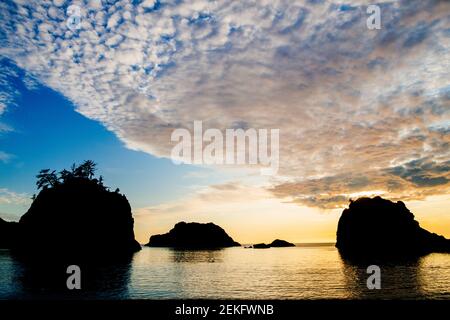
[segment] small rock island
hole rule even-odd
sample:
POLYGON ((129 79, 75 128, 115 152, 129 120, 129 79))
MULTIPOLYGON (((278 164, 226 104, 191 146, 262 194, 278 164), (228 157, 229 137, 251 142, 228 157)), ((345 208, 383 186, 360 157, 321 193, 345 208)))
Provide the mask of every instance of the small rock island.
POLYGON ((270 248, 270 246, 264 243, 257 243, 259 244, 255 244, 251 247, 254 249, 266 249, 270 248))
POLYGON ((284 240, 276 239, 268 246, 273 247, 295 247, 295 244, 288 242, 284 240))
POLYGON ((179 222, 166 234, 155 235, 151 236, 147 246, 152 247, 169 247, 183 249, 209 249, 229 247, 240 246, 240 244, 236 242, 220 227, 212 223, 198 223, 194 222, 190 223, 183 222, 179 222))
POLYGON ((277 239, 273 241, 273 242, 269 244, 261 243, 253 245, 252 248, 257 249, 263 249, 275 247, 295 247, 295 244, 288 242, 284 240, 277 239))
POLYGON ((336 245, 342 257, 349 258, 403 258, 416 257, 433 252, 450 252, 450 241, 442 236, 430 232, 420 227, 414 216, 401 201, 394 202, 378 197, 372 198, 360 198, 350 203, 349 208, 344 210, 339 220, 337 231, 337 240, 336 245))

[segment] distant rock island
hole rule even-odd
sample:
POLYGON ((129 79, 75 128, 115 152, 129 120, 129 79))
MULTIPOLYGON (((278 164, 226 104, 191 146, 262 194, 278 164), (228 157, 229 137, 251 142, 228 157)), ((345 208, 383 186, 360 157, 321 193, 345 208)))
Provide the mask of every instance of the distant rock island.
POLYGON ((58 174, 48 169, 41 171, 37 177, 37 185, 40 190, 39 194, 35 196, 30 208, 20 219, 19 223, 7 225, 3 220, 0 224, 1 236, 0 243, 5 244, 19 252, 28 255, 49 253, 54 256, 83 257, 104 256, 117 256, 128 255, 141 249, 134 236, 131 208, 125 196, 119 193, 118 189, 114 192, 110 191, 108 187, 104 186, 102 177, 94 178, 95 163, 89 160, 78 166, 74 165, 71 171, 63 170, 58 174), (10 230, 10 234, 3 234, 3 230, 10 230))
POLYGON ((251 247, 254 249, 267 249, 271 247, 267 244, 263 243, 257 243, 259 244, 255 244, 251 247))
POLYGON ((336 246, 343 257, 352 258, 391 258, 416 257, 433 252, 450 252, 450 240, 421 228, 411 212, 407 208, 402 201, 394 202, 378 197, 373 198, 361 198, 350 203, 349 208, 344 210, 339 220, 337 231, 337 239, 336 246))
POLYGON ((284 240, 276 239, 268 246, 273 247, 295 247, 295 244, 288 242, 284 240))
POLYGON ((182 222, 178 222, 168 233, 159 235, 153 235, 146 246, 153 247, 170 247, 184 249, 208 249, 239 246, 241 245, 236 242, 220 227, 212 223, 198 223, 194 222, 190 223, 182 222))
POLYGON ((277 239, 272 242, 273 243, 268 244, 262 243, 256 244, 252 246, 255 249, 264 249, 274 247, 295 247, 295 244, 288 242, 284 240, 277 239))

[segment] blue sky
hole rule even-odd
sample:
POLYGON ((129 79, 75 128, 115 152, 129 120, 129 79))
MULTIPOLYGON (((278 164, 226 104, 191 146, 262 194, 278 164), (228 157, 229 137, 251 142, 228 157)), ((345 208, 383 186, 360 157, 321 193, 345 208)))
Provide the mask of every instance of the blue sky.
MULTIPOLYGON (((74 111, 74 105, 60 94, 37 83, 30 91, 19 79, 11 79, 9 90, 17 90, 14 105, 1 117, 2 125, 13 129, 0 135, 1 150, 9 155, 8 160, 0 161, 0 186, 6 186, 10 191, 30 197, 36 192, 35 183, 35 176, 40 169, 49 168, 60 170, 87 159, 92 159, 98 163, 99 173, 104 176, 106 184, 114 189, 118 187, 126 194, 134 207, 143 207, 174 199, 184 192, 193 182, 188 173, 209 171, 206 169, 174 165, 170 159, 158 158, 143 152, 135 151, 125 148, 123 143, 112 133, 105 129, 103 125, 96 121, 91 120, 74 111)), ((18 217, 26 211, 28 204, 16 203, 0 203, 0 212, 8 213, 18 217)), ((3 60, 0 67, 11 66, 11 62, 3 60)), ((16 68, 17 73, 23 77, 24 71, 16 68)))

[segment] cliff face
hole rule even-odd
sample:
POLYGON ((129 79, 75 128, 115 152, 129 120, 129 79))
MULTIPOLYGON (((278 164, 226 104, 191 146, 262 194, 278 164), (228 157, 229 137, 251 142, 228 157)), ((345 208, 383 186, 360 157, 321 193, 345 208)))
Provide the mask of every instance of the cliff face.
POLYGON ((20 237, 17 245, 18 249, 30 252, 36 250, 62 254, 66 253, 70 256, 79 254, 83 255, 112 254, 117 255, 128 254, 140 250, 140 246, 134 238, 133 223, 131 208, 125 196, 118 193, 106 190, 94 182, 86 179, 75 179, 70 182, 48 189, 42 190, 34 201, 29 209, 21 218, 19 222, 20 228, 20 237))
POLYGON ((433 252, 450 252, 450 241, 443 237, 430 232, 420 227, 418 222, 414 219, 414 215, 408 210, 403 202, 399 201, 395 203, 376 196, 375 198, 361 198, 351 203, 348 208, 343 211, 338 224, 337 233, 337 241, 336 246, 344 257, 414 257, 433 252))
POLYGON ((156 247, 169 247, 180 248, 197 249, 220 248, 225 247, 240 246, 240 244, 236 242, 220 227, 212 223, 203 224, 201 223, 194 223, 178 222, 168 233, 160 235, 154 235, 150 237, 150 242, 145 246, 156 247))

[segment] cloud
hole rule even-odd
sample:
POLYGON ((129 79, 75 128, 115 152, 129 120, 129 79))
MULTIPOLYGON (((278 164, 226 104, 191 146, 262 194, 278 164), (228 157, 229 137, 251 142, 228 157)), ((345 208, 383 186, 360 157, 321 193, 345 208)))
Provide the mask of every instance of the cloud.
POLYGON ((0 133, 3 133, 13 131, 13 129, 8 125, 0 122, 0 133))
POLYGON ((388 169, 387 171, 392 174, 400 177, 407 181, 409 181, 416 185, 420 187, 430 187, 442 185, 446 185, 449 181, 450 175, 450 160, 443 163, 437 163, 434 161, 430 161, 426 159, 417 159, 404 164, 388 169))
POLYGON ((135 230, 137 238, 143 243, 147 243, 149 235, 168 232, 176 222, 182 221, 213 222, 223 227, 234 239, 243 243, 268 242, 283 235, 286 240, 302 242, 329 241, 335 238, 335 227, 340 213, 336 210, 327 211, 327 214, 316 208, 308 208, 273 197, 270 191, 248 182, 243 183, 239 182, 230 182, 202 187, 188 195, 162 204, 133 210, 135 222, 135 230))
POLYGON ((0 188, 0 204, 9 204, 22 205, 26 205, 30 203, 30 197, 26 194, 13 192, 5 188, 0 188))
MULTIPOLYGON (((131 148, 167 158, 173 145, 170 141, 171 130, 181 127, 192 128, 193 120, 202 120, 205 128, 232 128, 241 123, 250 128, 280 128, 280 174, 283 181, 274 180, 272 190, 276 196, 289 198, 304 204, 333 207, 350 194, 376 190, 395 196, 419 197, 448 191, 448 172, 443 172, 449 159, 450 98, 448 80, 450 76, 448 18, 450 3, 445 1, 413 1, 381 2, 382 30, 367 30, 366 1, 261 1, 146 1, 134 4, 128 1, 106 2, 72 1, 81 8, 81 28, 73 32, 67 28, 67 3, 46 4, 36 1, 2 2, 0 28, 0 53, 42 83, 62 93, 76 105, 79 113, 103 123, 131 148), (411 167, 412 160, 425 159, 430 166, 411 167)), ((0 101, 0 113, 11 100, 8 96, 0 101)))
POLYGON ((13 157, 13 155, 7 153, 0 150, 0 162, 6 163, 10 161, 13 157))
MULTIPOLYGON (((182 221, 186 221, 187 217, 192 222, 211 222, 211 217, 214 216, 213 222, 217 223, 228 230, 227 226, 234 226, 254 228, 255 222, 241 220, 244 214, 249 217, 273 210, 273 208, 280 210, 279 201, 274 200, 268 191, 262 188, 255 188, 251 186, 233 182, 224 184, 199 187, 194 191, 182 198, 149 207, 134 209, 133 214, 135 221, 135 231, 139 241, 145 242, 148 238, 150 229, 152 233, 161 233, 165 232, 169 229, 177 222, 182 221)), ((248 234, 248 231, 242 234, 248 234)))
POLYGON ((134 215, 135 217, 151 215, 152 216, 161 216, 173 214, 177 214, 186 216, 187 213, 204 215, 209 218, 208 213, 215 211, 219 212, 221 209, 233 207, 238 204, 253 202, 264 200, 270 197, 270 193, 260 188, 256 188, 236 182, 230 182, 228 183, 220 184, 202 187, 185 198, 174 201, 170 203, 166 203, 150 207, 137 209, 134 215))
POLYGON ((23 78, 22 80, 25 87, 30 91, 37 90, 39 87, 39 81, 36 79, 31 75, 27 73, 26 73, 23 78))
MULTIPOLYGON (((0 116, 6 111, 7 107, 17 106, 17 100, 20 96, 20 88, 17 86, 23 85, 28 90, 36 90, 39 86, 38 80, 28 73, 18 69, 11 61, 0 55, 0 66, 1 64, 0 73, 0 116)), ((0 123, 0 133, 13 130, 10 127, 4 124, 0 123)))
MULTIPOLYGON (((16 70, 8 64, 4 65, 4 62, 0 55, 0 64, 3 66, 0 69, 0 115, 5 111, 7 107, 15 105, 15 98, 19 93, 16 88, 12 84, 12 79, 18 77, 16 70)), ((4 131, 2 126, 0 128, 0 132, 4 131)))
POLYGON ((450 177, 449 163, 437 163, 429 160, 421 159, 383 170, 376 170, 356 172, 299 181, 289 182, 275 185, 270 189, 274 195, 283 198, 288 198, 291 202, 326 209, 334 209, 346 206, 349 200, 364 196, 371 196, 380 195, 385 196, 394 201, 399 200, 407 201, 424 199, 428 196, 439 194, 447 194, 450 190, 448 181, 450 177))

